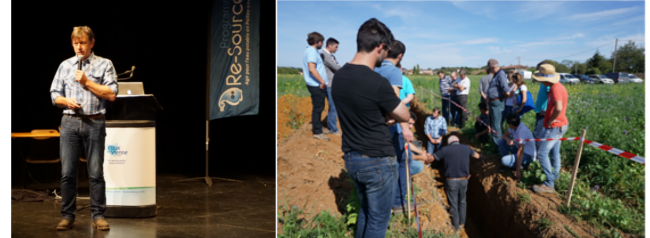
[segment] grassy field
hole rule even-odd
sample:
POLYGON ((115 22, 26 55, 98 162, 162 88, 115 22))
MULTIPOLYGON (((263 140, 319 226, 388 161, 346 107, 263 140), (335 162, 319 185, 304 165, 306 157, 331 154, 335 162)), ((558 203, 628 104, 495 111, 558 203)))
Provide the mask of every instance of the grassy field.
MULTIPOLYGON (((584 220, 607 229, 615 228, 627 232, 644 235, 645 193, 645 165, 609 153, 586 144, 583 150, 579 167, 578 180, 572 199, 572 207, 560 207, 561 211, 571 215, 580 220, 584 220)), ((645 89, 644 84, 598 85, 579 84, 566 86, 569 97, 566 114, 569 121, 569 127, 564 137, 579 137, 582 129, 587 129, 586 138, 618 149, 642 156, 645 156, 645 118, 644 103, 645 89)), ((439 94, 438 76, 409 76, 415 88, 416 96, 430 110, 435 107, 441 107, 441 99, 434 96, 431 92, 439 94)), ((291 94, 302 96, 309 96, 301 75, 277 75, 278 95, 291 94)), ((564 141, 561 147, 562 168, 571 169, 574 164, 579 141, 564 141)), ((468 97, 468 110, 479 116, 478 104, 480 100, 478 90, 480 75, 471 75, 470 93, 468 97)), ((525 173, 523 182, 529 185, 546 179, 539 167, 531 166, 531 170, 525 173)), ((556 189, 560 196, 566 196, 570 175, 563 172, 557 183, 556 189)), ((470 136, 475 133, 473 126, 476 119, 468 114, 468 121, 462 130, 464 135, 470 136)), ((534 111, 523 115, 522 121, 530 128, 534 128, 535 118, 534 111)), ((532 95, 536 98, 540 83, 526 82, 532 95)), ((487 148, 495 149, 494 145, 485 144, 487 148)))

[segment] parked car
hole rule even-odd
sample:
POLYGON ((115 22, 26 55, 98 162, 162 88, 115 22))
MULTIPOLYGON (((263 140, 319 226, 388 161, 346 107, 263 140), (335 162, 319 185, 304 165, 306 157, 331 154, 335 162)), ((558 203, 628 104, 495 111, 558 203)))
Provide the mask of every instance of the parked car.
POLYGON ((643 83, 643 80, 632 74, 629 74, 629 78, 630 82, 635 83, 643 83))
POLYGON ((560 82, 564 84, 568 83, 571 84, 576 84, 580 83, 580 80, 572 75, 567 73, 559 73, 560 77, 559 83, 560 82))
POLYGON ((617 73, 609 73, 603 74, 607 77, 614 80, 615 83, 629 83, 629 74, 627 73, 619 72, 617 73))
POLYGON ((580 80, 580 81, 584 83, 593 84, 595 83, 593 79, 590 78, 585 75, 581 74, 573 74, 573 76, 574 76, 580 80))
POLYGON ((594 79, 595 83, 600 84, 614 84, 614 81, 612 79, 608 78, 603 75, 588 75, 588 77, 594 79))

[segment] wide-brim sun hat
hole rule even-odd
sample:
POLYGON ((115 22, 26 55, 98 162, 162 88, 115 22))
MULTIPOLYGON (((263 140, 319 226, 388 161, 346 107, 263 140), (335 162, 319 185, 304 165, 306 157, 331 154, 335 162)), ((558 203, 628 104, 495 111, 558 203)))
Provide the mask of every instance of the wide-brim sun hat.
POLYGON ((560 76, 555 70, 554 66, 550 64, 544 64, 540 66, 538 71, 534 73, 532 77, 536 80, 540 82, 549 82, 554 84, 555 83, 559 82, 560 76))

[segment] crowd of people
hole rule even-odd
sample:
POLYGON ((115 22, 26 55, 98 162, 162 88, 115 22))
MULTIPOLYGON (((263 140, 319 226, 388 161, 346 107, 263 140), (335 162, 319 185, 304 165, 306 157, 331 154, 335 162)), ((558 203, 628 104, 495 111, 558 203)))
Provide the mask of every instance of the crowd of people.
MULTIPOLYGON (((311 95, 312 107, 312 130, 314 139, 329 140, 325 134, 342 135, 342 148, 346 169, 356 186, 361 203, 357 224, 356 237, 384 237, 391 213, 397 214, 414 209, 407 207, 406 185, 410 176, 421 172, 425 166, 435 161, 444 161, 446 180, 445 188, 455 229, 462 229, 465 222, 466 207, 465 194, 470 175, 469 170, 470 158, 481 158, 469 146, 460 144, 458 136, 448 134, 447 126, 453 125, 463 129, 467 120, 468 97, 470 93, 470 80, 465 69, 447 75, 442 70, 438 72, 442 108, 435 107, 425 121, 424 129, 427 142, 426 150, 420 149, 414 139, 412 128, 418 117, 408 109, 416 94, 411 81, 402 74, 400 63, 406 52, 405 43, 395 39, 389 28, 373 17, 360 26, 357 36, 357 52, 350 62, 341 66, 334 56, 340 42, 330 37, 319 54, 318 49, 323 47, 324 38, 318 31, 308 34, 308 46, 303 55, 303 74, 306 85, 311 95), (326 101, 328 101, 327 129, 323 128, 320 118, 326 101), (340 131, 337 126, 337 119, 340 123, 340 131), (443 146, 445 137, 448 144, 443 146), (459 107, 447 100, 455 102, 459 107)), ((537 71, 533 77, 541 83, 536 103, 530 94, 521 73, 505 73, 494 58, 487 61, 487 75, 481 78, 479 87, 480 101, 478 105, 481 114, 477 117, 475 138, 485 143, 495 143, 501 153, 502 169, 515 169, 517 179, 521 179, 521 171, 534 161, 539 161, 547 179, 541 184, 532 186, 535 193, 554 192, 554 182, 558 177, 560 166, 560 141, 522 142, 517 139, 551 138, 556 139, 561 138, 568 128, 568 121, 565 115, 568 95, 553 66, 543 62, 537 65, 537 71), (534 109, 537 116, 533 132, 521 121, 522 115, 534 109), (503 133, 502 126, 505 121, 507 130, 503 133)))

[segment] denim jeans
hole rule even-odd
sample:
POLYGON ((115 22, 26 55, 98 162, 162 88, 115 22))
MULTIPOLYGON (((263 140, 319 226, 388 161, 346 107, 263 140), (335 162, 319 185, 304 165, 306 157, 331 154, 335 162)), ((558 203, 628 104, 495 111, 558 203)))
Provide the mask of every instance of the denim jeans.
POLYGON ((498 141, 501 137, 502 133, 501 129, 502 121, 502 113, 504 109, 504 101, 501 99, 497 100, 491 101, 490 100, 489 105, 490 127, 495 131, 498 133, 494 134, 496 133, 490 133, 491 136, 494 142, 494 143, 498 145, 498 141))
MULTIPOLYGON (((542 116, 536 115, 536 122, 534 130, 534 134, 533 136, 537 139, 542 139, 544 128, 543 126, 544 116, 542 116)), ((536 147, 539 151, 539 146, 541 145, 541 141, 537 141, 536 143, 536 147)))
POLYGON ((414 160, 413 159, 413 152, 411 151, 409 151, 409 159, 408 164, 409 162, 410 175, 412 176, 422 172, 424 168, 424 164, 422 161, 414 160))
MULTIPOLYGON (((441 99, 441 104, 442 106, 441 111, 442 115, 445 119, 445 121, 449 121, 450 108, 450 104, 449 100, 447 100, 441 99)), ((449 95, 443 95, 443 97, 449 97, 449 95)))
MULTIPOLYGON (((396 160, 398 164, 397 171, 397 175, 396 179, 397 183, 395 187, 395 192, 394 196, 393 207, 401 207, 406 204, 406 195, 407 189, 406 182, 407 178, 406 173, 406 162, 404 154, 404 145, 405 141, 402 134, 395 132, 392 138, 393 145, 396 152, 396 160)), ((409 164, 413 160, 409 157, 409 164)))
POLYGON ((464 225, 466 218, 466 193, 467 189, 468 181, 467 179, 459 180, 453 180, 447 179, 445 190, 447 195, 448 201, 450 208, 450 213, 452 217, 452 223, 454 227, 458 230, 460 225, 464 225))
MULTIPOLYGON (((561 141, 557 140, 552 141, 542 141, 538 150, 537 156, 543 171, 547 178, 544 184, 549 187, 554 188, 554 183, 559 177, 559 172, 561 168, 561 164, 560 151, 561 141)), ((566 125, 561 127, 545 128, 542 134, 542 138, 552 138, 556 139, 561 138, 568 129, 568 125, 566 125)))
MULTIPOLYGON (((438 144, 433 144, 429 141, 427 141, 427 151, 428 153, 433 155, 434 151, 434 147, 435 148, 438 150, 440 150, 442 146, 442 141, 438 144)), ((437 139, 436 137, 435 139, 437 139)))
POLYGON ((98 119, 81 119, 77 117, 68 115, 64 115, 61 122, 60 143, 60 154, 62 169, 61 187, 62 199, 62 208, 61 213, 63 218, 75 221, 78 176, 78 169, 81 149, 83 149, 86 155, 90 186, 90 208, 93 220, 103 218, 106 206, 105 181, 103 171, 104 155, 106 131, 104 118, 98 119))
MULTIPOLYGON (((452 122, 456 125, 460 124, 459 123, 459 112, 460 108, 459 108, 455 105, 452 103, 450 103, 450 111, 452 119, 451 122, 452 122)), ((458 103, 457 95, 455 94, 450 94, 450 98, 452 102, 454 102, 458 103)))
MULTIPOLYGON (((507 145, 506 141, 502 139, 501 138, 498 142, 498 144, 499 150, 502 156, 502 164, 507 167, 514 168, 515 168, 516 164, 516 156, 518 149, 517 147, 513 145, 514 146, 507 145)), ((522 161, 522 165, 525 165, 529 163, 533 160, 532 156, 529 155, 524 153, 523 159, 522 161)), ((527 143, 533 143, 531 142, 524 142, 527 143)))
POLYGON ((396 158, 392 156, 386 157, 368 157, 353 151, 344 154, 346 170, 356 186, 361 205, 357 220, 357 224, 356 237, 384 237, 388 226, 391 215, 392 199, 394 195, 396 183, 397 165, 396 158))
POLYGON ((312 130, 314 135, 321 134, 322 132, 321 114, 324 109, 326 97, 327 97, 327 89, 321 89, 318 87, 306 86, 311 95, 312 107, 312 117, 311 115, 312 123, 312 130))
MULTIPOLYGON (((513 113, 514 111, 513 106, 505 106, 504 110, 502 111, 501 124, 502 126, 504 123, 505 119, 507 115, 513 113)), ((507 129, 507 124, 506 127, 507 129)))
MULTIPOLYGON (((457 107, 457 114, 458 118, 457 123, 458 121, 459 128, 464 128, 465 123, 467 120, 467 113, 466 111, 462 109, 457 107)), ((464 108, 467 108, 468 96, 469 95, 457 95, 457 103, 464 108)))
POLYGON ((337 123, 337 113, 331 94, 331 87, 327 87, 327 94, 329 109, 327 117, 327 128, 330 130, 335 133, 338 132, 337 123))

